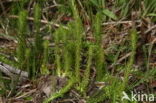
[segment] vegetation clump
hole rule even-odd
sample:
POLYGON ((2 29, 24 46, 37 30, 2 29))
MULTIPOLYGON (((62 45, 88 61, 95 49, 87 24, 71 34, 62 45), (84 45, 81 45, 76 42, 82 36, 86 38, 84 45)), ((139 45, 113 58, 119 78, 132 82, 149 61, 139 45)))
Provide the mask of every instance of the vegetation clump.
POLYGON ((0 103, 23 103, 27 102, 36 103, 68 103, 72 102, 77 103, 121 103, 119 102, 127 103, 131 102, 138 103, 138 101, 130 101, 130 99, 122 99, 124 95, 130 96, 132 92, 130 91, 140 92, 140 91, 146 94, 154 94, 156 85, 155 75, 156 73, 156 34, 155 30, 156 2, 155 0, 105 0, 10 0, 0 0, 0 50, 0 103))

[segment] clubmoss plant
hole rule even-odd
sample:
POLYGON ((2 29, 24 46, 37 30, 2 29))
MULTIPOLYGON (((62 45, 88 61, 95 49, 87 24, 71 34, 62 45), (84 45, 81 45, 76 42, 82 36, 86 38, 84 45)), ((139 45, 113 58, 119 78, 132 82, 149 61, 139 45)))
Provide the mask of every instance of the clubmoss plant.
POLYGON ((96 77, 97 81, 100 81, 100 78, 101 80, 104 74, 105 69, 104 71, 105 68, 104 67, 105 63, 104 65, 105 61, 104 54, 104 50, 102 46, 103 46, 102 41, 103 36, 102 31, 102 26, 101 28, 102 22, 102 17, 103 17, 101 12, 100 12, 96 14, 94 22, 95 22, 93 25, 94 33, 93 34, 96 39, 96 55, 95 59, 96 65, 95 63, 97 70, 97 76, 96 77))
POLYGON ((35 36, 34 51, 34 64, 35 68, 33 68, 34 72, 33 70, 34 77, 33 75, 34 78, 36 74, 35 72, 38 72, 41 66, 43 58, 43 48, 44 50, 43 45, 43 39, 41 34, 40 33, 40 29, 39 31, 40 27, 41 12, 41 8, 39 4, 36 4, 34 8, 34 22, 35 32, 35 36))
POLYGON ((49 41, 47 39, 46 42, 45 40, 43 44, 44 50, 43 56, 44 54, 43 59, 43 60, 41 68, 41 74, 45 74, 43 75, 49 74, 48 66, 48 62, 49 58, 48 60, 49 54, 49 41))
POLYGON ((86 93, 87 87, 90 81, 90 73, 92 64, 93 54, 93 49, 94 49, 92 45, 90 45, 88 49, 88 58, 85 71, 84 74, 81 84, 81 92, 86 93))
POLYGON ((131 36, 130 34, 131 38, 131 55, 129 59, 128 64, 126 66, 124 76, 124 86, 126 86, 128 81, 129 75, 133 67, 133 65, 135 61, 135 57, 137 45, 138 37, 137 31, 134 29, 133 28, 130 32, 131 36))
POLYGON ((17 54, 18 64, 19 62, 19 67, 17 68, 24 69, 25 67, 25 63, 24 65, 25 57, 25 51, 27 47, 26 40, 27 35, 26 34, 26 29, 27 21, 26 16, 27 18, 27 12, 25 11, 21 11, 19 14, 18 28, 19 32, 18 30, 18 37, 17 35, 18 39, 17 37, 18 43, 17 54))
POLYGON ((75 42, 75 73, 77 81, 80 82, 80 68, 81 56, 81 52, 82 46, 81 48, 82 44, 81 45, 82 41, 82 30, 83 32, 82 27, 83 27, 81 21, 80 17, 79 16, 78 11, 75 4, 75 0, 72 0, 70 1, 72 10, 73 16, 75 20, 74 22, 75 28, 73 28, 73 35, 75 35, 76 40, 75 40, 74 44, 75 42))
POLYGON ((61 77, 61 52, 60 54, 61 49, 59 47, 59 42, 60 44, 59 40, 59 36, 61 32, 60 28, 59 31, 58 29, 54 36, 54 40, 56 45, 55 48, 55 57, 56 69, 57 67, 56 72, 59 77, 60 75, 61 77))

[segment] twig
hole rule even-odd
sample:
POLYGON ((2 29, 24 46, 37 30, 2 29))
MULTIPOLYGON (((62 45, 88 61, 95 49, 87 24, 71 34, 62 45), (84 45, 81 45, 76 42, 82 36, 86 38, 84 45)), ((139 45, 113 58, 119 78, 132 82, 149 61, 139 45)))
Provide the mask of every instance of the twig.
POLYGON ((108 25, 112 25, 125 24, 130 24, 134 22, 142 22, 139 20, 135 20, 137 21, 120 21, 114 22, 116 21, 112 22, 114 21, 110 22, 107 22, 102 24, 102 26, 108 25))
MULTIPOLYGON (((56 103, 68 103, 66 102, 71 103, 76 103, 75 100, 77 99, 65 99, 61 100, 57 100, 59 101, 56 103)), ((83 103, 83 102, 82 101, 82 103, 83 103)))
POLYGON ((120 63, 131 55, 131 53, 132 52, 128 53, 122 57, 115 63, 113 63, 113 64, 109 66, 109 69, 116 65, 120 63))
MULTIPOLYGON (((54 25, 56 27, 60 27, 60 25, 56 23, 50 21, 50 22, 46 20, 40 20, 41 23, 46 24, 54 25)), ((10 15, 9 18, 13 18, 18 19, 20 17, 16 15, 10 15)), ((34 21, 34 18, 32 17, 27 17, 28 20, 33 21, 34 21)), ((61 26, 65 29, 69 29, 67 27, 63 26, 61 26)))
POLYGON ((151 27, 145 31, 145 34, 149 33, 151 31, 156 28, 156 25, 155 25, 151 27))
POLYGON ((2 9, 2 15, 5 15, 6 14, 4 5, 3 4, 2 0, 0 0, 0 5, 2 9))
POLYGON ((50 9, 56 7, 61 6, 59 5, 52 5, 50 6, 49 6, 43 9, 44 13, 45 12, 50 9))
POLYGON ((8 2, 17 2, 21 0, 2 0, 3 3, 8 2))
POLYGON ((20 99, 28 96, 36 92, 36 89, 33 89, 17 97, 15 97, 16 99, 20 99))
MULTIPOLYGON (((125 24, 130 24, 134 22, 132 21, 119 21, 115 22, 107 22, 102 24, 102 26, 110 25, 114 25, 125 24)), ((150 32, 152 30, 156 28, 156 25, 153 25, 153 26, 146 30, 145 33, 146 34, 150 32)), ((141 20, 135 20, 137 21, 133 21, 137 23, 141 22, 141 20)), ((140 33, 140 32, 139 31, 139 33, 140 33)))
POLYGON ((23 80, 23 79, 27 79, 28 77, 28 73, 24 71, 22 71, 13 67, 10 66, 10 65, 0 62, 0 71, 1 71, 12 78, 15 76, 19 76, 19 78, 23 80))
POLYGON ((0 65, 0 71, 1 71, 7 75, 11 77, 15 76, 5 67, 1 64, 0 65))

